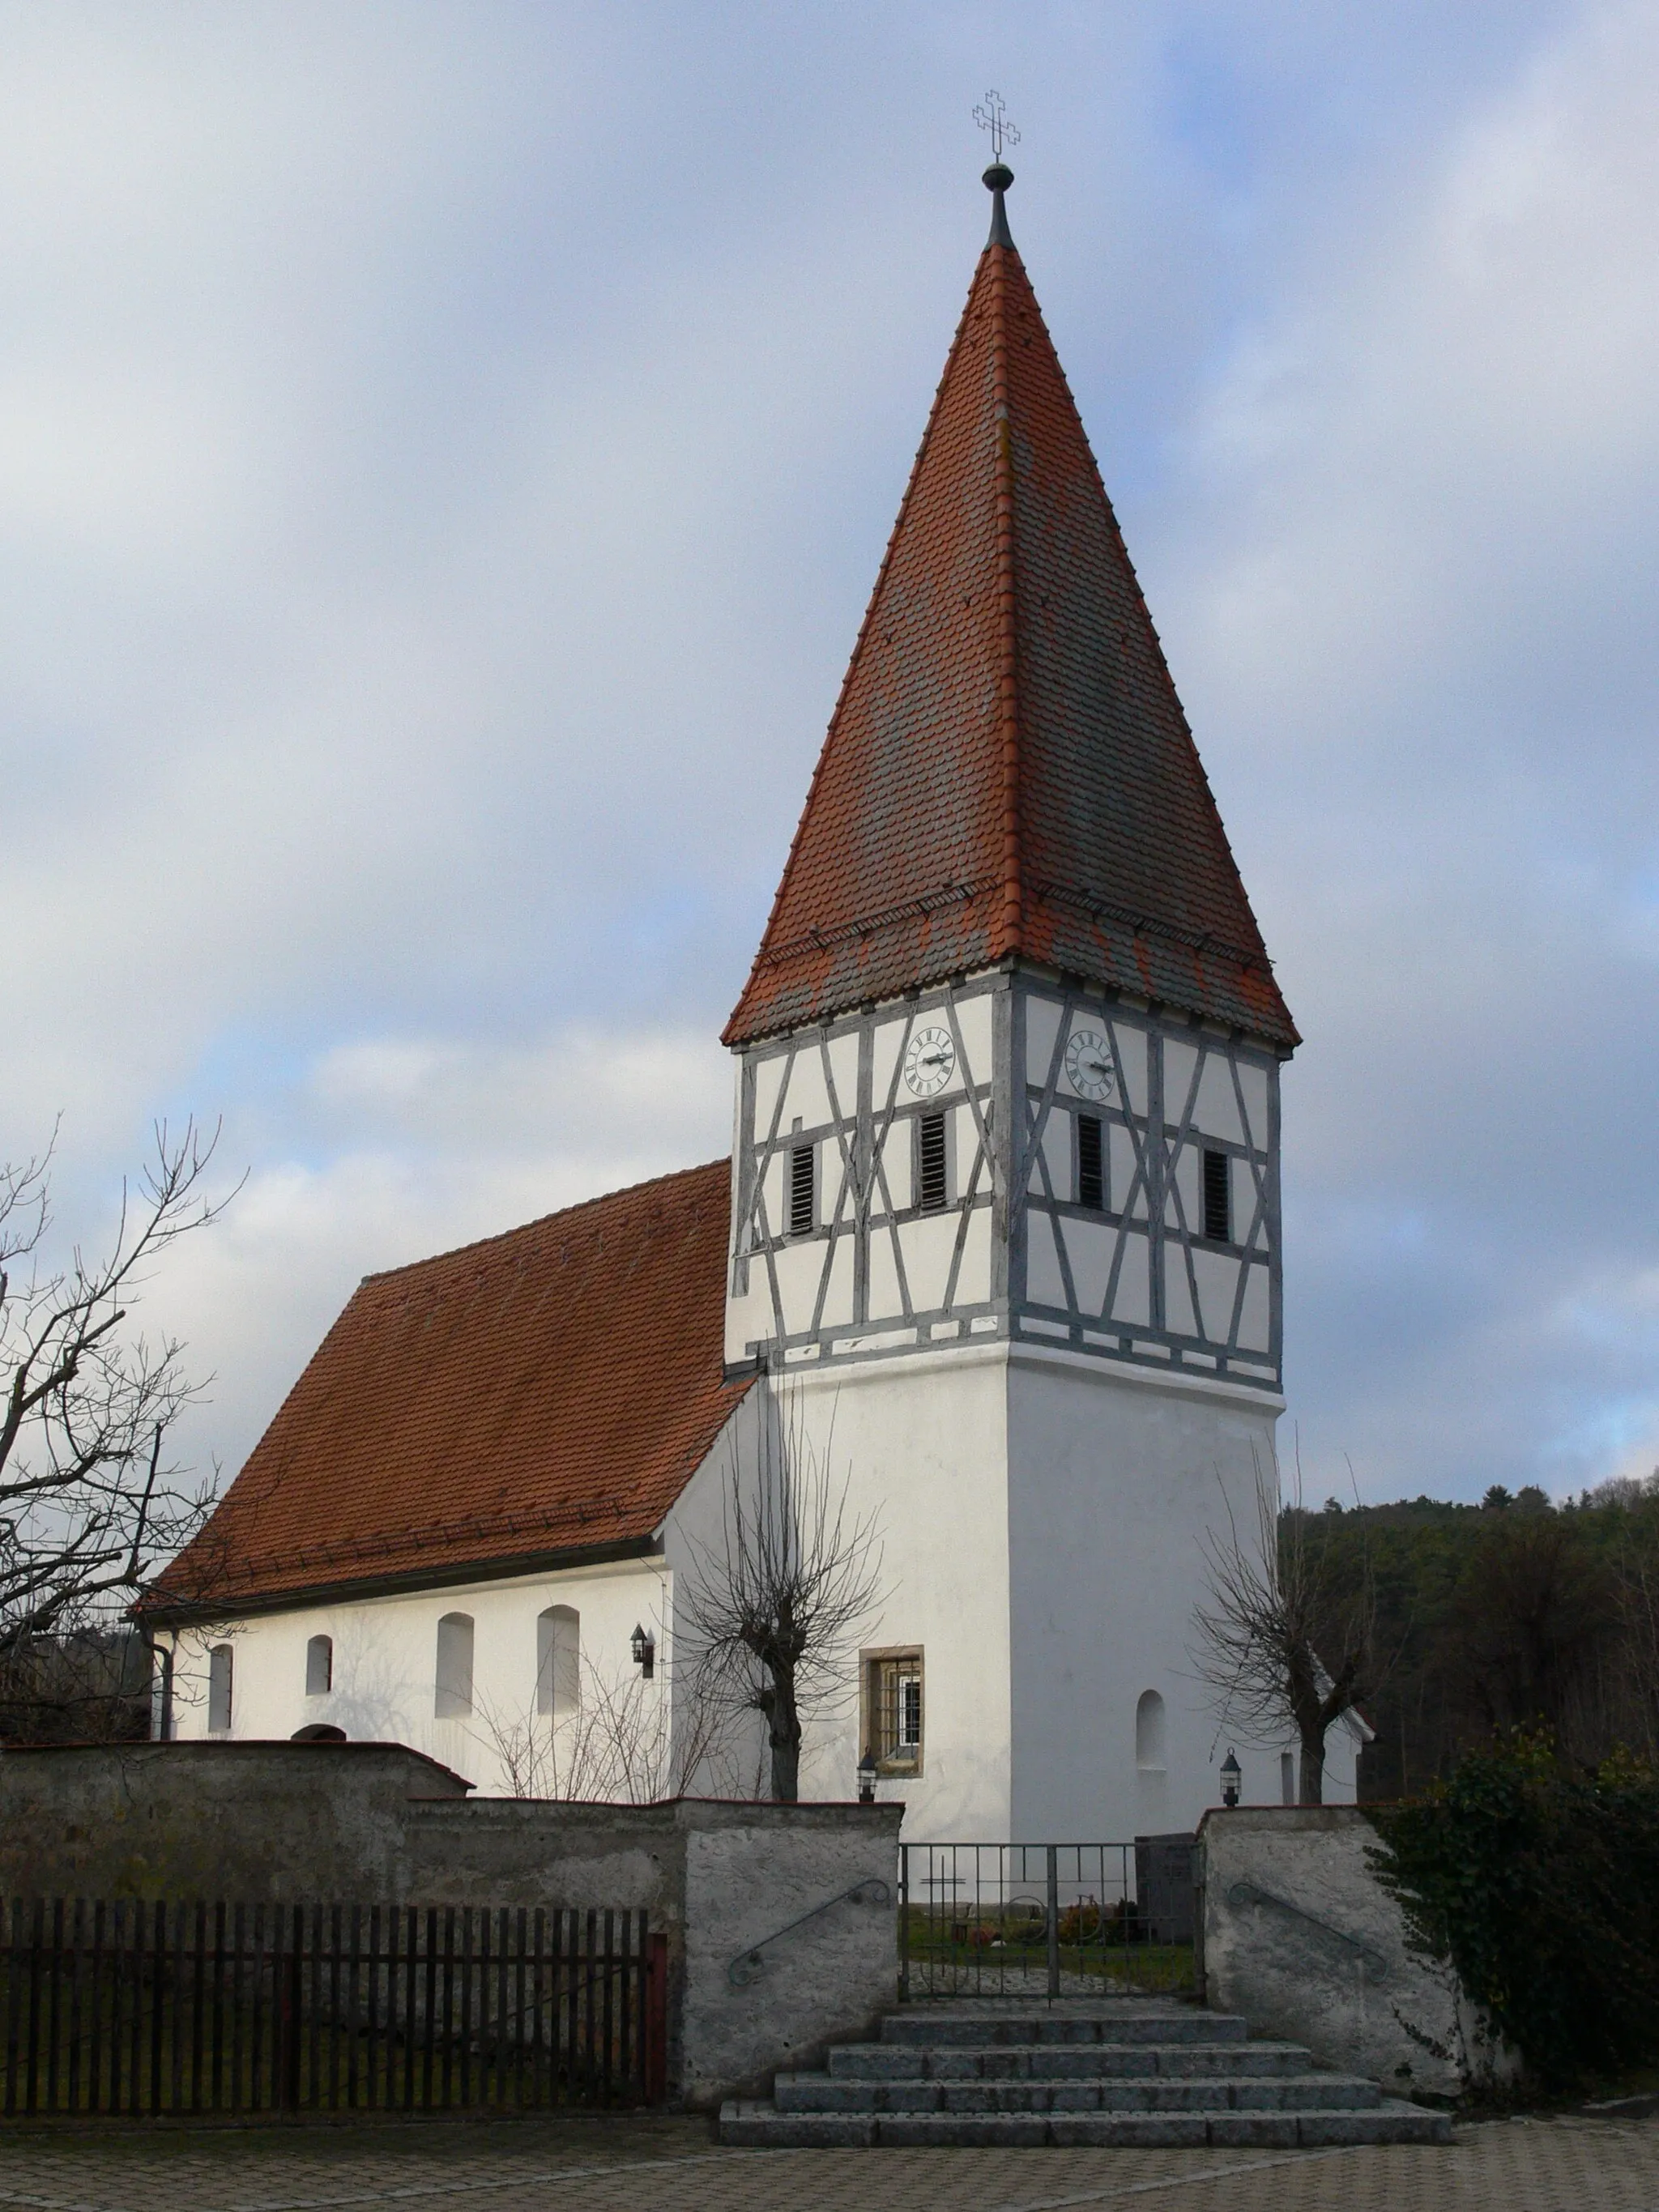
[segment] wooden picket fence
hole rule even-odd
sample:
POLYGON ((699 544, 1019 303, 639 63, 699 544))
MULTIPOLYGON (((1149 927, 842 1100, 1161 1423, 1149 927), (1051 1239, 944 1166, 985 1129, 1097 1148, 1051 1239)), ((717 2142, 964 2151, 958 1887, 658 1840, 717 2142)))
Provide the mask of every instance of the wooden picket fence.
POLYGON ((33 1899, 0 1905, 1 2109, 5 2116, 410 2112, 652 2103, 665 2096, 665 1942, 641 1911, 474 1906, 33 1899))

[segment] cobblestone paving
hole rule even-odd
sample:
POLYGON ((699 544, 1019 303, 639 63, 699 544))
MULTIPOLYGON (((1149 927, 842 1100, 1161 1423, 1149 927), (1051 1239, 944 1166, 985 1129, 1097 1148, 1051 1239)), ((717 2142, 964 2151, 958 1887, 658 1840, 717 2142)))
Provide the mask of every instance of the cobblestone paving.
POLYGON ((38 2212, 325 2212, 325 2208, 432 2206, 434 2212, 776 2212, 780 2205, 848 2212, 1062 2212, 1092 2206, 1151 2212, 1659 2212, 1659 2120, 1614 2122, 1577 2118, 1504 2122, 1461 2129, 1452 2148, 1371 2148, 1308 2153, 1074 2150, 744 2151, 719 2148, 704 2123, 672 2118, 530 2125, 435 2124, 404 2129, 0 2134, 0 2207, 32 2207, 38 2212))

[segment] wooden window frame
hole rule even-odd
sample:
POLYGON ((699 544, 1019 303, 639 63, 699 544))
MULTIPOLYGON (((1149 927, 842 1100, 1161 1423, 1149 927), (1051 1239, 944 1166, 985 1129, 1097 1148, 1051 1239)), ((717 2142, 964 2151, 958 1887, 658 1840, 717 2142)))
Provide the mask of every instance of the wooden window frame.
POLYGON ((919 1643, 863 1650, 860 1655, 860 1757, 866 1749, 872 1754, 878 1776, 886 1778, 919 1778, 924 1771, 927 1717, 925 1650, 919 1643), (902 1668, 913 1669, 918 1689, 917 1740, 914 1745, 900 1745, 896 1712, 891 1725, 884 1726, 884 1717, 896 1705, 896 1688, 902 1668))

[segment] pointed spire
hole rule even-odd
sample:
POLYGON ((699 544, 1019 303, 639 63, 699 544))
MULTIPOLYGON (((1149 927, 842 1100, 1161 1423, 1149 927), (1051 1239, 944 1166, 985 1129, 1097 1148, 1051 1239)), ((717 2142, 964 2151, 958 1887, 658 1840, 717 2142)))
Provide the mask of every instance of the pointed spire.
POLYGON ((1145 603, 1026 271, 1008 232, 1004 195, 1012 178, 999 157, 984 178, 994 198, 992 222, 751 974, 725 1036, 736 1045, 971 970, 1019 960, 1228 1024, 1287 1049, 1297 1042, 1145 603))

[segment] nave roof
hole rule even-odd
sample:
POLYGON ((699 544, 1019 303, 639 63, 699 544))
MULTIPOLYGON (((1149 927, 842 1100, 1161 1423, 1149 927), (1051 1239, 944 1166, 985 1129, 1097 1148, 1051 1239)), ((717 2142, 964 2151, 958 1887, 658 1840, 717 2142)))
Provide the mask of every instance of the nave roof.
POLYGON ((449 1253, 365 1279, 333 1325, 200 1535, 158 1579, 148 1609, 266 1604, 353 1584, 459 1580, 567 1553, 645 1547, 750 1383, 724 1380, 722 1324, 731 1168, 723 1159, 611 1194, 449 1253))

